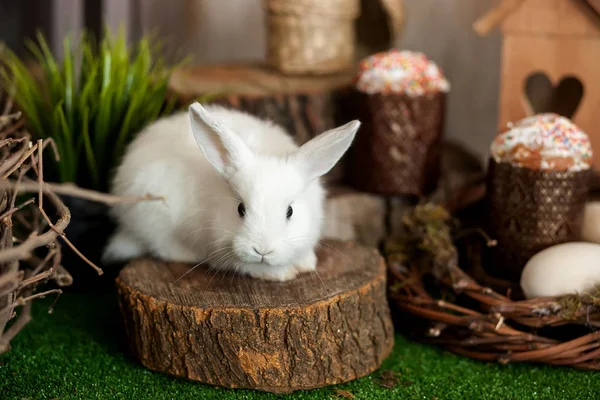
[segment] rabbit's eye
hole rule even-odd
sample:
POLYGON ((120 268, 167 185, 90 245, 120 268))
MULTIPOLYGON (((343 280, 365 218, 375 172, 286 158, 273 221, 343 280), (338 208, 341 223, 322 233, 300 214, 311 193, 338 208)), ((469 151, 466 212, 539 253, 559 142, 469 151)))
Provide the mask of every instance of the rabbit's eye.
POLYGON ((286 216, 287 219, 290 219, 293 214, 293 208, 290 206, 288 206, 286 216))
POLYGON ((244 203, 239 203, 237 210, 240 217, 243 218, 246 212, 246 209, 244 203))

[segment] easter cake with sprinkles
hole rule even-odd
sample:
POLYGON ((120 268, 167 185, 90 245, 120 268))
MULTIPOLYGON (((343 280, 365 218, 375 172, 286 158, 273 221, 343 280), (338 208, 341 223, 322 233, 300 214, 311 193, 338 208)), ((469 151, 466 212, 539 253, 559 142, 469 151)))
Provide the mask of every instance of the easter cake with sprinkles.
POLYGON ((555 171, 579 171, 591 168, 592 158, 592 149, 589 136, 567 118, 554 113, 543 113, 525 118, 509 126, 508 130, 495 138, 490 147, 490 154, 496 162, 507 162, 517 166, 538 170, 555 171))
POLYGON ((356 80, 356 86, 359 91, 369 94, 378 93, 384 94, 403 93, 412 96, 417 96, 434 92, 442 92, 447 93, 450 89, 449 83, 442 73, 439 67, 422 53, 414 51, 393 49, 388 51, 376 53, 363 59, 358 66, 358 72, 356 80))
POLYGON ((486 187, 487 218, 485 231, 497 241, 497 246, 489 249, 486 264, 488 271, 492 275, 518 282, 524 266, 535 254, 551 246, 579 240, 585 203, 588 196, 592 163, 592 147, 588 135, 569 119, 555 113, 547 112, 529 116, 509 125, 507 130, 496 136, 490 146, 490 159, 486 187))
POLYGON ((422 196, 436 189, 441 175, 441 143, 443 139, 446 97, 451 88, 440 67, 420 51, 390 49, 367 56, 360 61, 354 79, 356 117, 363 122, 349 156, 348 181, 359 190, 384 195, 422 196))

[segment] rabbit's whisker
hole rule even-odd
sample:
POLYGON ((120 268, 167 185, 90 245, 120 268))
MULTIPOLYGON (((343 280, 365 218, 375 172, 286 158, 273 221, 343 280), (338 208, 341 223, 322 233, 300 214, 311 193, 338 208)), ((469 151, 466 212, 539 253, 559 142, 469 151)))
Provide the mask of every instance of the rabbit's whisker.
MULTIPOLYGON (((357 264, 351 258, 344 254, 338 249, 327 243, 322 240, 319 240, 318 243, 322 245, 330 248, 335 251, 347 260, 351 262, 352 264, 356 266, 357 264)), ((287 238, 289 239, 284 239, 284 241, 291 241, 306 238, 310 236, 297 236, 299 237, 287 238)))
POLYGON ((338 249, 326 243, 322 240, 319 240, 319 243, 330 248, 335 251, 340 255, 350 262, 355 266, 358 266, 350 257, 344 254, 338 249))
POLYGON ((220 272, 222 275, 221 281, 227 273, 228 267, 227 269, 227 264, 230 262, 234 255, 233 251, 229 252, 218 261, 217 264, 222 263, 224 264, 222 268, 215 268, 216 272, 210 280, 207 285, 207 287, 220 272))
POLYGON ((173 284, 177 283, 178 281, 190 273, 194 270, 199 266, 205 263, 209 260, 217 253, 221 251, 228 249, 232 247, 223 247, 211 253, 202 261, 193 266, 193 267, 173 282, 173 284))
POLYGON ((316 269, 313 271, 310 272, 315 274, 317 274, 316 275, 320 281, 322 286, 325 291, 326 295, 327 298, 330 294, 323 280, 317 270, 316 269))
POLYGON ((214 230, 221 231, 235 235, 235 233, 228 230, 223 229, 219 228, 211 227, 204 227, 206 228, 202 228, 195 230, 194 230, 189 233, 194 234, 202 231, 209 230, 214 230))

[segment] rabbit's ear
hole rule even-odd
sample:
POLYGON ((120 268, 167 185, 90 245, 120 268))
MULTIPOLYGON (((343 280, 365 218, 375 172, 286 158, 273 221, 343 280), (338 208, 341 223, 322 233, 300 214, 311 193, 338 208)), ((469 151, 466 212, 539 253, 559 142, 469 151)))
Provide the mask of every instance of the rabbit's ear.
POLYGON ((199 147, 209 162, 219 173, 226 174, 238 169, 245 164, 252 155, 251 151, 239 137, 239 136, 221 122, 214 119, 200 103, 196 102, 189 106, 189 113, 192 131, 199 147))
POLYGON ((332 129, 321 134, 307 142, 298 149, 294 156, 305 172, 309 180, 320 177, 330 171, 345 153, 350 146, 361 124, 358 120, 353 120, 345 125, 332 129))

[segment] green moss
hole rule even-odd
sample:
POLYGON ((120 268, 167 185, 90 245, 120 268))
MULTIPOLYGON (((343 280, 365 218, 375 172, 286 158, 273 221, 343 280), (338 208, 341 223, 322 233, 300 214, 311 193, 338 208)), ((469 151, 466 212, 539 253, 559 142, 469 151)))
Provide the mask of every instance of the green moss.
POLYGON ((574 320, 589 313, 592 313, 600 307, 600 285, 596 285, 594 288, 587 292, 579 295, 574 294, 565 295, 557 299, 557 304, 559 308, 559 315, 563 318, 571 320, 574 320))
POLYGON ((587 399, 600 398, 600 381, 598 374, 566 368, 555 368, 543 366, 486 364, 459 357, 434 347, 413 343, 398 335, 394 352, 384 364, 381 371, 353 382, 332 388, 300 392, 287 396, 280 396, 247 390, 227 390, 182 380, 146 370, 128 355, 118 309, 113 296, 97 296, 65 293, 59 300, 53 314, 47 314, 47 307, 53 300, 48 298, 34 304, 34 321, 17 337, 10 352, 0 357, 0 400, 24 399, 176 399, 319 399, 336 398, 335 388, 351 392, 357 399, 587 399), (380 386, 379 373, 391 370, 396 372, 398 383, 392 390, 380 386))

